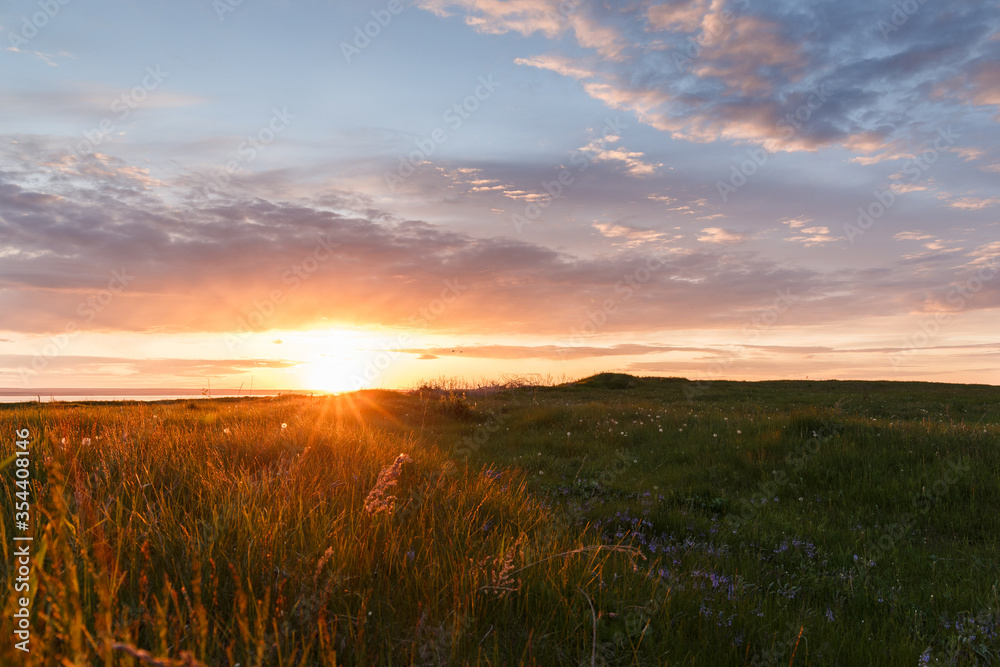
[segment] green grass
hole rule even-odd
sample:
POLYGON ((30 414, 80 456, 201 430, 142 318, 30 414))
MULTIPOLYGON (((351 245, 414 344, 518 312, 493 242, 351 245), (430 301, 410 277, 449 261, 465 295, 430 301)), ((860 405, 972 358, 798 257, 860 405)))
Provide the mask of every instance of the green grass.
MULTIPOLYGON (((35 569, 31 655, 13 650, 14 596, 9 582, 0 598, 0 664, 194 664, 223 665, 456 664, 915 665, 1000 665, 1000 387, 878 382, 689 382, 604 374, 569 385, 463 393, 425 388, 409 394, 372 391, 334 397, 26 405, 0 407, 0 461, 14 454, 14 431, 30 428, 35 569), (369 513, 364 500, 400 452, 412 458, 389 491, 397 496, 392 512, 369 513)), ((4 581, 14 579, 14 465, 0 472, 4 581)))

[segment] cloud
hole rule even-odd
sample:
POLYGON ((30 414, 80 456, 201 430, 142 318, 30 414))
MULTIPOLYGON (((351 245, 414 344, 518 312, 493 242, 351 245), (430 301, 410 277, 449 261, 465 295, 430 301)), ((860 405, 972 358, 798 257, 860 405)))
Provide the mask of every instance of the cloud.
POLYGON ((958 97, 967 104, 981 106, 993 106, 1000 107, 1000 63, 984 57, 971 61, 965 69, 940 84, 936 88, 936 92, 939 96, 950 95, 958 97))
MULTIPOLYGON (((113 376, 126 383, 134 379, 145 381, 152 377, 192 378, 202 380, 208 377, 243 374, 264 369, 288 369, 303 365, 301 361, 282 359, 202 359, 180 358, 141 358, 64 355, 50 357, 45 374, 53 379, 78 375, 113 376)), ((0 367, 12 373, 15 369, 30 368, 34 357, 30 355, 0 355, 0 367)))
POLYGON ((621 138, 615 135, 606 135, 600 138, 596 138, 583 147, 579 148, 580 151, 590 154, 593 161, 598 162, 609 162, 619 164, 624 167, 626 173, 632 176, 639 177, 655 175, 658 167, 663 167, 662 163, 652 163, 644 160, 644 153, 636 151, 631 151, 618 147, 609 147, 609 145, 617 143, 621 138))
POLYGON ((667 234, 653 230, 636 228, 625 224, 594 223, 593 227, 599 231, 603 237, 613 240, 617 245, 628 248, 634 248, 648 244, 668 240, 667 234))
POLYGON ((914 192, 927 191, 930 186, 910 183, 903 184, 897 183, 891 184, 892 191, 899 195, 906 194, 914 192))
POLYGON ((862 166, 900 156, 896 143, 913 141, 919 115, 941 118, 969 118, 975 107, 1000 107, 1000 40, 995 40, 999 16, 987 3, 927 4, 909 18, 905 26, 886 35, 879 33, 879 21, 891 21, 891 7, 854 0, 836 3, 760 3, 695 0, 646 1, 620 4, 576 3, 568 8, 554 0, 425 0, 419 5, 442 15, 455 11, 480 32, 540 35, 560 45, 560 54, 525 55, 515 61, 576 79, 588 95, 614 109, 633 112, 640 121, 680 139, 702 142, 725 140, 753 142, 774 151, 811 151, 826 147, 846 147, 862 166), (576 49, 565 46, 572 38, 576 49))
POLYGON ((703 228, 701 234, 697 240, 703 242, 717 244, 736 244, 744 242, 749 238, 745 234, 734 232, 715 227, 703 228))
POLYGON ((976 160, 982 157, 986 154, 986 151, 980 148, 972 147, 959 147, 950 149, 951 151, 956 153, 966 161, 971 161, 976 160))
MULTIPOLYGON (((401 353, 412 354, 492 359, 532 359, 565 360, 622 356, 640 356, 673 353, 700 353, 708 355, 725 355, 731 352, 733 346, 692 346, 637 344, 630 343, 607 346, 581 345, 566 346, 556 345, 523 346, 517 345, 475 345, 458 348, 410 348, 393 350, 401 353)), ((784 349, 801 352, 833 351, 826 347, 793 347, 784 349)), ((779 349, 772 346, 745 345, 746 349, 779 349)))
MULTIPOLYGON (((783 323, 843 321, 845 309, 856 319, 906 308, 903 296, 934 276, 854 271, 825 273, 814 268, 779 264, 752 252, 737 252, 710 242, 690 249, 676 245, 677 237, 627 222, 597 223, 595 229, 615 244, 598 252, 575 254, 499 234, 479 236, 400 216, 358 193, 328 190, 305 197, 247 196, 236 186, 231 196, 203 199, 189 183, 160 182, 116 157, 95 156, 74 160, 42 138, 19 137, 16 144, 0 141, 0 309, 19 314, 4 325, 21 333, 59 333, 71 325, 87 330, 176 333, 287 330, 343 325, 395 327, 455 335, 491 331, 572 338, 596 305, 615 304, 599 333, 666 331, 700 327, 709 321, 720 327, 741 325, 779 290, 790 286, 811 306, 789 312, 783 323)), ((796 241, 809 245, 829 242, 827 228, 798 217, 786 221, 796 241)), ((279 191, 260 173, 254 178, 260 192, 279 191)), ((461 173, 471 182, 490 178, 473 168, 461 173)), ((637 187, 636 198, 649 202, 643 189, 637 187)))
POLYGON ((707 15, 710 5, 709 0, 681 0, 677 1, 652 4, 647 11, 649 29, 657 31, 670 30, 677 30, 693 34, 702 24, 703 18, 707 15))
POLYGON ((551 54, 525 58, 516 58, 514 62, 519 65, 533 67, 550 71, 576 79, 589 79, 598 75, 596 71, 581 64, 568 57, 551 54))
MULTIPOLYGON (((114 106, 122 97, 131 95, 130 90, 114 88, 98 83, 75 84, 73 88, 54 90, 12 90, 0 91, 0 117, 30 114, 35 117, 39 116, 77 120, 84 119, 97 120, 105 117, 115 122, 122 122, 122 110, 114 106)), ((202 104, 204 99, 197 96, 161 90, 152 90, 135 109, 129 109, 129 117, 137 113, 158 109, 173 109, 202 104)))
POLYGON ((62 58, 75 58, 70 52, 62 51, 54 54, 38 51, 29 50, 25 51, 14 46, 10 46, 5 49, 10 52, 23 54, 32 56, 51 67, 58 67, 57 59, 62 58))
POLYGON ((924 234, 916 231, 906 231, 897 233, 892 237, 896 240, 915 240, 917 241, 935 238, 931 235, 924 234))
POLYGON ((791 230, 795 230, 794 235, 784 239, 787 241, 800 243, 806 247, 814 247, 837 240, 830 233, 829 229, 824 226, 805 226, 813 221, 808 218, 801 218, 791 218, 783 220, 783 224, 787 224, 791 230))
POLYGON ((569 24, 565 14, 559 11, 560 0, 485 0, 417 0, 416 6, 444 17, 451 16, 453 11, 465 12, 465 22, 480 32, 491 34, 501 34, 513 31, 525 36, 539 32, 550 37, 556 36, 568 29, 569 24))
POLYGON ((962 210, 978 210, 1000 204, 1000 197, 978 197, 969 196, 965 197, 960 197, 952 199, 947 202, 947 206, 962 210))

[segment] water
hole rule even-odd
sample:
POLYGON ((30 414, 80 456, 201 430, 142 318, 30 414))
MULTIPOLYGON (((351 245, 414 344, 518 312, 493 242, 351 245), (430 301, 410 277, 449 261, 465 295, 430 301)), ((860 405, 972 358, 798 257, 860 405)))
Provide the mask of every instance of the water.
MULTIPOLYGON (((39 389, 35 390, 19 389, 0 389, 0 403, 42 402, 105 401, 120 401, 124 400, 145 401, 180 400, 211 398, 246 397, 251 395, 250 391, 227 390, 213 391, 211 396, 205 396, 200 389, 185 390, 181 389, 134 389, 122 388, 104 389, 39 389)), ((251 393, 254 397, 273 396, 291 392, 287 390, 255 390, 251 393)), ((294 393, 317 394, 321 392, 296 392, 294 393)))

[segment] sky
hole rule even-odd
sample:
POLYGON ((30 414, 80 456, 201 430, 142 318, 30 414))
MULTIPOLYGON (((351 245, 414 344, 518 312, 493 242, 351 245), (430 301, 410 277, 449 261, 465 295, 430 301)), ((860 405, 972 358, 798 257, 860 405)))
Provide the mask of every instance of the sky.
POLYGON ((603 371, 711 380, 880 379, 1000 384, 1000 7, 994 2, 724 0, 391 0, 335 2, 316 0, 11 0, 0 7, 0 388, 146 387, 346 390, 363 387, 412 387, 426 380, 496 381, 573 379, 603 371))

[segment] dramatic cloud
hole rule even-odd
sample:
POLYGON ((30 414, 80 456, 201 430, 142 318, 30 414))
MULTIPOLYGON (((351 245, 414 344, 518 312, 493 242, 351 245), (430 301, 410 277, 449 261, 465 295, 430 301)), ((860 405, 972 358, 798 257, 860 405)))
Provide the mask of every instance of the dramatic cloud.
MULTIPOLYGON (((503 236, 481 237, 449 231, 422 221, 400 219, 378 208, 359 206, 365 199, 336 193, 304 200, 224 199, 167 204, 168 198, 181 202, 186 193, 156 184, 142 171, 103 155, 80 159, 47 150, 42 142, 20 142, 13 149, 20 171, 0 171, 0 232, 3 237, 0 306, 20 316, 8 326, 17 331, 62 331, 69 321, 80 327, 145 331, 212 331, 286 329, 335 323, 409 327, 465 333, 500 327, 511 333, 547 333, 569 338, 592 320, 596 303, 602 332, 688 328, 708 320, 737 327, 778 291, 791 287, 809 310, 791 309, 785 322, 844 320, 843 303, 851 302, 849 317, 861 317, 905 306, 903 279, 824 274, 804 268, 780 267, 751 253, 707 253, 672 246, 667 235, 626 225, 595 224, 595 228, 622 248, 616 255, 579 257, 503 236)), ((804 218, 784 221, 796 234, 789 239, 808 246, 830 241, 829 231, 804 218)), ((700 240, 717 244, 742 240, 741 235, 706 227, 700 240)))
POLYGON ((644 1, 621 6, 538 0, 518 2, 480 2, 476 0, 426 0, 419 5, 441 14, 458 13, 478 31, 495 34, 510 32, 576 42, 579 54, 557 53, 526 55, 515 62, 577 79, 589 95, 612 108, 634 113, 641 121, 678 137, 696 141, 741 140, 762 144, 770 150, 813 150, 825 146, 846 146, 866 154, 892 147, 896 142, 917 140, 911 123, 916 108, 953 119, 956 105, 1000 107, 1000 41, 994 38, 1000 22, 987 3, 922 4, 908 14, 893 6, 874 5, 856 0, 838 4, 760 3, 698 0, 644 1))
POLYGON ((678 375, 733 358, 725 373, 743 377, 814 373, 841 376, 985 377, 996 349, 975 347, 993 340, 999 299, 1000 220, 1000 11, 993 2, 816 2, 724 0, 418 0, 384 26, 357 3, 312 3, 307 13, 272 3, 245 4, 222 22, 208 4, 174 7, 151 2, 124 14, 103 3, 89 4, 83 24, 60 15, 0 63, 0 286, 2 374, 31 363, 39 377, 139 378, 255 375, 273 386, 325 386, 366 368, 378 349, 403 349, 372 383, 401 384, 441 374, 471 377, 530 372, 574 375, 616 367, 678 375), (308 58, 299 46, 332 43, 331 58, 308 58), (250 47, 264 39, 276 46, 265 53, 250 47))

